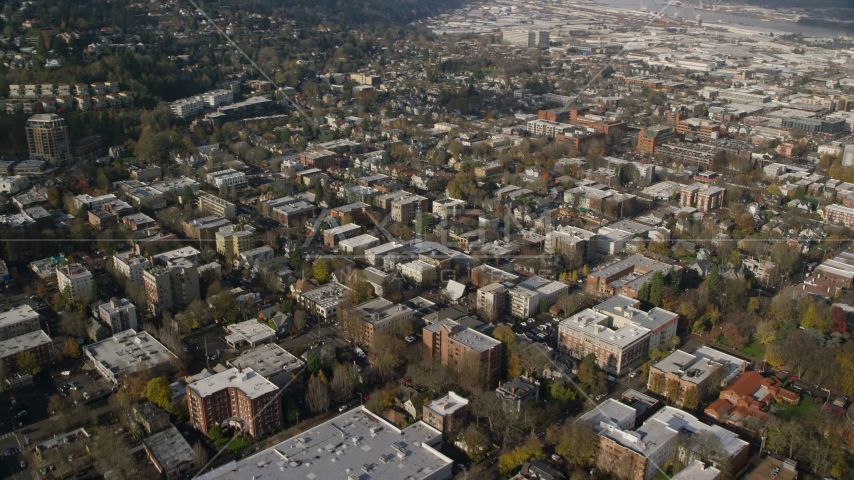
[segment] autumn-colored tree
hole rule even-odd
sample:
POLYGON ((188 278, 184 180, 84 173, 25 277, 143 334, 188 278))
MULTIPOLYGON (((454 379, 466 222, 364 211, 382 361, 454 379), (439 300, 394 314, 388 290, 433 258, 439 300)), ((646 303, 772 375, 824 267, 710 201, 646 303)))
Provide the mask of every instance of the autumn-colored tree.
POLYGON ((666 382, 665 395, 667 399, 670 403, 677 404, 681 402, 682 393, 682 389, 680 381, 676 379, 668 379, 666 382))
POLYGON ((846 314, 844 310, 837 306, 833 306, 831 312, 831 320, 830 331, 833 332, 846 333, 847 329, 847 323, 846 314))
POLYGON ((502 352, 502 361, 506 378, 515 378, 521 374, 520 361, 516 339, 516 335, 508 325, 500 325, 493 330, 493 337, 503 343, 502 352))
POLYGON ((746 309, 748 313, 752 314, 759 310, 760 306, 759 298, 755 297, 750 297, 746 309))
POLYGON ((656 393, 660 394, 664 393, 666 385, 666 378, 664 374, 660 372, 654 372, 649 375, 649 381, 648 383, 649 389, 656 393))
POLYGON ((499 467, 499 471, 502 475, 506 475, 510 473, 517 467, 531 458, 543 458, 545 455, 542 444, 536 440, 532 440, 500 456, 498 461, 499 467))
POLYGON ((312 273, 314 277, 318 282, 323 283, 327 282, 329 280, 330 272, 330 268, 329 263, 325 260, 320 259, 314 262, 312 266, 312 273))
POLYGON ((16 364, 19 371, 26 371, 33 375, 38 374, 42 369, 42 368, 35 356, 32 352, 28 350, 17 352, 16 359, 16 364))
POLYGON ((75 338, 68 338, 63 342, 62 347, 62 352, 65 357, 75 359, 79 358, 81 354, 80 347, 75 338))
POLYGON ((687 388, 683 393, 682 402, 683 407, 687 409, 694 409, 698 407, 699 401, 699 393, 697 387, 692 385, 687 388))
POLYGON ((158 406, 165 409, 171 409, 171 391, 169 383, 165 377, 160 376, 150 379, 146 386, 145 396, 149 401, 158 406))
MULTIPOLYGON (((771 343, 766 347, 765 360, 771 367, 778 368, 785 364, 784 348, 779 343, 771 343)), ((852 376, 852 392, 854 392, 854 376, 852 376)), ((852 361, 851 367, 854 368, 854 361, 852 361)), ((853 369, 851 373, 854 373, 853 369)))
POLYGON ((768 319, 758 324, 754 335, 754 339, 763 345, 767 345, 774 341, 777 336, 778 328, 776 324, 768 319))

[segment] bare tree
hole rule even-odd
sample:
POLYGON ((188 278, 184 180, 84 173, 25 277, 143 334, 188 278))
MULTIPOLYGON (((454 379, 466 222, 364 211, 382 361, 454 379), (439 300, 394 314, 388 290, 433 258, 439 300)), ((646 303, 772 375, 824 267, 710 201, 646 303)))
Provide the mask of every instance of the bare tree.
POLYGON ((314 375, 309 380, 306 396, 306 402, 310 410, 314 413, 319 413, 328 409, 330 402, 329 387, 325 381, 318 376, 314 375))
POLYGON ((353 394, 358 376, 353 365, 347 364, 340 364, 335 368, 330 386, 333 400, 339 404, 349 399, 353 394))
POLYGON ((197 441, 193 444, 192 451, 193 463, 196 468, 200 468, 204 467, 207 463, 209 459, 208 453, 206 449, 202 443, 197 441))

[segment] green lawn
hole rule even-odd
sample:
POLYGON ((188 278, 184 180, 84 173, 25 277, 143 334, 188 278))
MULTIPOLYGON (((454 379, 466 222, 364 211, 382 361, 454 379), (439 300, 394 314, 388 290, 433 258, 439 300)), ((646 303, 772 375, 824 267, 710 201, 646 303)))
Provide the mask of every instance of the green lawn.
POLYGON ((240 438, 236 438, 231 442, 229 446, 229 450, 233 451, 237 451, 249 446, 250 442, 246 440, 240 438))
POLYGON ((814 410, 821 408, 822 403, 817 404, 812 402, 813 398, 809 396, 805 396, 802 398, 801 405, 790 407, 780 413, 781 418, 785 420, 789 420, 802 417, 814 410))
POLYGON ((741 349, 741 351, 750 356, 759 359, 764 359, 766 347, 762 345, 755 340, 751 340, 748 344, 741 349))

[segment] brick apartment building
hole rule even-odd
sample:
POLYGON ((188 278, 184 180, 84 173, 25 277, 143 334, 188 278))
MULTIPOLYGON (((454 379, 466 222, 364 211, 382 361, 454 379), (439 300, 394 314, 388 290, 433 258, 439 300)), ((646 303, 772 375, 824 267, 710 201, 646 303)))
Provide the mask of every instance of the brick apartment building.
POLYGON ((275 398, 279 392, 276 385, 251 369, 231 368, 214 375, 198 380, 187 385, 188 422, 205 435, 213 424, 241 429, 251 436, 256 437, 272 432, 281 428, 283 424, 281 401, 275 398))
POLYGON ((847 207, 842 205, 834 204, 824 206, 823 217, 826 222, 841 224, 849 227, 854 225, 854 208, 847 207))
POLYGON ((303 165, 320 169, 325 170, 332 166, 334 166, 338 164, 337 158, 334 152, 327 150, 317 150, 313 151, 302 152, 299 157, 299 161, 303 165))
POLYGON ((449 391, 445 396, 429 402, 424 405, 422 416, 424 422, 440 431, 445 435, 450 437, 452 433, 459 430, 464 426, 464 422, 469 406, 469 401, 452 391, 449 391))
POLYGON ((393 303, 381 297, 378 297, 348 309, 345 313, 344 328, 348 335, 360 344, 373 348, 376 333, 393 332, 404 322, 410 322, 416 312, 405 305, 393 303))
POLYGON ((705 213, 722 208, 724 204, 726 196, 726 190, 716 186, 704 184, 696 184, 684 186, 680 189, 680 207, 695 207, 701 212, 705 213))
POLYGON ((815 268, 813 272, 814 277, 837 288, 848 289, 854 288, 854 253, 844 252, 832 258, 827 260, 815 268))
POLYGON ((600 267, 590 273, 587 278, 586 289, 588 293, 608 297, 618 294, 622 294, 635 299, 639 290, 650 278, 653 273, 659 271, 665 275, 671 268, 680 276, 684 268, 677 265, 671 265, 651 259, 639 254, 635 254, 623 260, 600 267))
POLYGON ((423 341, 431 358, 438 359, 442 365, 456 371, 462 371, 466 369, 474 369, 480 376, 487 388, 492 389, 497 388, 500 377, 502 343, 497 340, 475 330, 461 326, 460 324, 451 320, 444 320, 424 327, 422 334, 423 341))

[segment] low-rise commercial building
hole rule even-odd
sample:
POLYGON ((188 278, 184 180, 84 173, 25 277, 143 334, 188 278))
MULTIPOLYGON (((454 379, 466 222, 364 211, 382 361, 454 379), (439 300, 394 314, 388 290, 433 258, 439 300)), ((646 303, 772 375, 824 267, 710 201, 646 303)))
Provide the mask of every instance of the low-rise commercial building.
POLYGON ((126 330, 115 334, 109 338, 83 347, 84 353, 103 377, 117 386, 125 377, 142 371, 146 371, 155 376, 168 371, 172 363, 177 360, 176 356, 147 332, 137 332, 133 330, 126 330))
POLYGON ((443 480, 451 477, 453 461, 438 451, 442 436, 442 432, 419 420, 402 430, 363 407, 357 407, 271 447, 239 461, 232 461, 198 477, 201 480, 248 480, 266 478, 298 478, 306 476, 316 480, 336 480, 362 476, 387 480, 443 480))

